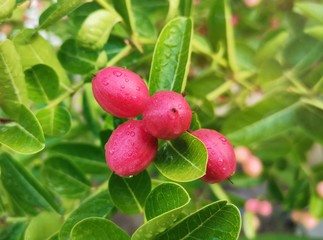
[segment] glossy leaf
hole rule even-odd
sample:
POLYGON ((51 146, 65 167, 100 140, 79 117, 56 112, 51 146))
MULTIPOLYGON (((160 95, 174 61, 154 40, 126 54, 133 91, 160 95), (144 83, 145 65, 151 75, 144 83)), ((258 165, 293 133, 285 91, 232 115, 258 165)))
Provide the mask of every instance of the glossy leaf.
POLYGON ((62 156, 68 159, 73 163, 77 165, 79 169, 81 169, 84 173, 99 174, 105 174, 109 173, 107 165, 105 161, 105 157, 104 153, 102 149, 96 146, 88 144, 82 143, 61 143, 54 146, 50 149, 50 155, 62 156))
POLYGON ((11 107, 9 115, 10 119, 8 122, 0 123, 0 142, 15 151, 21 153, 28 154, 35 153, 41 150, 45 147, 45 142, 42 130, 40 125, 37 119, 31 111, 24 105, 19 104, 17 105, 10 105, 7 107, 11 107))
POLYGON ((189 133, 185 133, 181 136, 173 140, 169 141, 165 141, 158 151, 155 161, 155 164, 158 169, 163 175, 172 180, 182 182, 192 181, 201 177, 205 174, 208 155, 205 145, 198 139, 189 133))
POLYGON ((297 2, 294 7, 294 11, 308 18, 318 22, 319 23, 323 24, 323 18, 322 20, 323 12, 323 8, 322 4, 318 3, 306 2, 297 2))
POLYGON ((31 38, 26 38, 25 35, 30 35, 30 29, 26 29, 19 33, 14 37, 14 44, 20 56, 20 60, 22 64, 24 70, 31 68, 35 65, 42 64, 48 65, 50 67, 55 70, 55 71, 58 76, 60 84, 66 87, 69 85, 69 80, 65 71, 58 60, 56 54, 53 49, 49 42, 46 41, 43 37, 36 33, 33 34, 31 38))
POLYGON ((62 216, 54 212, 49 212, 43 211, 45 212, 42 212, 38 215, 36 217, 32 218, 26 230, 24 240, 47 239, 59 230, 63 222, 63 220, 62 216))
POLYGON ((82 172, 78 169, 76 165, 72 164, 69 160, 61 157, 51 157, 45 161, 42 171, 42 176, 46 183, 48 187, 62 196, 70 198, 79 198, 83 196, 90 191, 90 183, 82 172))
POLYGON ((43 210, 47 210, 50 211, 54 210, 59 211, 60 209, 54 197, 19 163, 13 159, 9 155, 3 154, 0 157, 1 179, 2 183, 10 197, 18 204, 20 208, 24 210, 27 214, 36 215, 43 210))
POLYGON ((73 227, 79 222, 87 218, 92 217, 104 217, 109 216, 114 209, 114 207, 110 199, 108 191, 103 191, 91 197, 80 204, 78 208, 73 211, 68 217, 64 223, 60 231, 59 235, 59 239, 71 239, 71 235, 73 227))
POLYGON ((190 127, 190 130, 193 131, 197 130, 201 128, 201 124, 198 118, 198 116, 196 112, 193 112, 192 119, 190 127))
POLYGON ((110 12, 106 10, 101 9, 92 13, 86 18, 81 27, 78 33, 77 39, 82 46, 96 50, 103 48, 107 41, 110 35, 111 30, 117 22, 121 21, 121 18, 115 14, 110 12))
POLYGON ((112 200, 116 207, 120 209, 123 212, 127 214, 132 214, 139 213, 143 211, 143 206, 145 202, 146 198, 150 192, 151 188, 151 181, 148 173, 145 171, 141 173, 130 178, 121 177, 116 175, 117 174, 112 174, 109 180, 109 190, 112 200))
POLYGON ((134 33, 135 31, 135 21, 132 8, 131 0, 114 0, 112 1, 115 9, 120 15, 123 19, 123 21, 127 29, 130 33, 134 33))
POLYGON ((25 77, 27 85, 28 97, 32 100, 38 103, 48 103, 52 99, 53 99, 58 95, 59 85, 59 80, 55 70, 48 66, 43 64, 38 64, 29 69, 25 70, 25 77))
POLYGON ((179 9, 181 16, 185 16, 187 17, 191 16, 192 8, 192 2, 194 1, 190 0, 180 0, 179 9))
POLYGON ((64 135, 70 130, 71 126, 71 118, 70 114, 65 107, 55 107, 53 108, 46 108, 39 110, 36 114, 36 116, 41 125, 43 130, 46 135, 51 136, 62 136, 64 135))
POLYGON ((144 12, 140 10, 136 9, 134 10, 134 14, 135 20, 136 30, 139 35, 140 36, 145 37, 150 39, 153 38, 153 40, 156 36, 157 35, 155 26, 153 24, 145 12, 144 12))
POLYGON ((2 2, 1 0, 0 11, 0 20, 4 19, 11 16, 14 10, 16 5, 16 1, 14 0, 3 0, 2 2))
POLYGON ((20 221, 18 222, 13 224, 7 225, 4 229, 0 230, 0 239, 3 240, 20 240, 24 239, 24 235, 27 224, 24 222, 20 222, 20 221))
POLYGON ((312 194, 310 198, 310 203, 309 207, 311 215, 319 219, 321 219, 323 216, 323 202, 322 198, 314 194, 312 194))
POLYGON ((126 232, 111 221, 103 218, 93 217, 92 217, 84 219, 75 225, 72 231, 72 239, 75 240, 87 240, 89 239, 94 240, 111 239, 126 240, 130 240, 130 238, 126 232))
POLYGON ((169 22, 163 29, 160 34, 156 43, 153 56, 149 79, 149 89, 151 94, 161 90, 171 90, 180 93, 184 91, 186 84, 186 80, 190 61, 192 32, 193 23, 191 18, 182 17, 178 17, 169 22))
POLYGON ((161 240, 165 239, 170 240, 185 239, 183 238, 192 239, 211 239, 232 240, 236 240, 239 236, 241 225, 241 218, 239 210, 233 205, 229 204, 225 201, 219 201, 208 205, 199 210, 183 219, 179 222, 173 227, 159 235, 154 239, 161 240))
POLYGON ((179 217, 184 207, 189 203, 190 199, 189 195, 184 188, 177 184, 173 183, 163 183, 154 188, 147 198, 145 205, 145 217, 147 222, 140 227, 135 232, 132 237, 133 240, 150 239, 155 239, 156 235, 164 231, 168 228, 174 224, 174 223, 179 217))
POLYGON ((58 53, 58 57, 64 68, 68 71, 75 74, 84 74, 88 73, 96 68, 96 63, 99 56, 98 52, 83 48, 80 47, 74 39, 67 39, 63 44, 60 49, 58 53))
POLYGON ((26 87, 25 86, 25 82, 22 67, 19 61, 19 56, 13 44, 10 40, 4 40, 0 45, 0 76, 1 74, 0 83, 0 93, 1 91, 0 100, 0 106, 8 111, 12 108, 11 103, 25 103, 27 95, 25 91, 26 87))
POLYGON ((59 20, 63 17, 69 14, 86 2, 86 0, 61 0, 56 3, 49 6, 41 15, 39 19, 39 24, 38 29, 41 29, 46 28, 59 20))
POLYGON ((297 117, 295 116, 300 105, 296 103, 292 104, 295 98, 282 95, 283 96, 277 96, 266 99, 260 102, 254 106, 249 108, 244 111, 232 114, 224 124, 222 130, 222 131, 234 145, 248 145, 255 142, 268 139, 276 136, 293 127, 296 123, 297 117))

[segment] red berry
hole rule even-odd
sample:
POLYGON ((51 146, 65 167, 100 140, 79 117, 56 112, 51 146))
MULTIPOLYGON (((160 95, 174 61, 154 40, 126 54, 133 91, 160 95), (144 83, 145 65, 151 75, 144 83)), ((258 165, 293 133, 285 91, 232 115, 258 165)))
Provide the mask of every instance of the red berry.
POLYGON ((236 159, 235 155, 234 150, 231 144, 223 135, 218 132, 214 130, 206 129, 200 129, 191 133, 201 140, 205 145, 207 149, 208 153, 208 161, 207 165, 206 174, 200 179, 209 183, 214 183, 223 181, 227 179, 235 172, 236 166, 236 159))
POLYGON ((192 112, 189 105, 185 99, 181 94, 175 92, 169 91, 161 91, 155 93, 150 99, 143 113, 143 118, 144 124, 149 133, 158 138, 168 140, 173 139, 183 134, 187 130, 189 129, 192 117, 192 112))
POLYGON ((146 169, 153 160, 157 152, 158 140, 149 134, 145 129, 142 121, 138 120, 131 120, 118 126, 118 128, 113 132, 105 146, 106 160, 108 165, 113 172, 120 176, 130 176, 135 175, 146 169))
POLYGON ((148 89, 145 83, 138 75, 131 71, 123 68, 117 67, 108 67, 99 71, 93 79, 92 84, 92 88, 94 96, 96 100, 103 109, 107 112, 115 116, 122 118, 129 118, 138 116, 142 113, 150 97, 148 89))

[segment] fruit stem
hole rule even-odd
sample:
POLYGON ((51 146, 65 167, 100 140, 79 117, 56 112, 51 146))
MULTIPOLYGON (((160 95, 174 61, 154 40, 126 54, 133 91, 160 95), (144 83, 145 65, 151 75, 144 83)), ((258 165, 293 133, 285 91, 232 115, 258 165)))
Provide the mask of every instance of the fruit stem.
POLYGON ((225 192, 221 186, 221 185, 216 183, 214 184, 210 184, 211 189, 214 194, 220 199, 226 200, 230 202, 230 198, 229 197, 225 192))

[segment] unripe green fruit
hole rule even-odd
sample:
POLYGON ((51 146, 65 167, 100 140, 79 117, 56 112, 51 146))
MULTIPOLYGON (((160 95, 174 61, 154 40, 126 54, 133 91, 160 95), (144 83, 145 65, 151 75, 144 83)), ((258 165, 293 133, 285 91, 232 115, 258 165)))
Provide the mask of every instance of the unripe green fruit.
POLYGON ((93 79, 92 86, 93 94, 96 100, 103 109, 107 112, 115 116, 122 118, 131 118, 136 117, 142 113, 150 97, 148 89, 145 83, 138 75, 131 71, 123 68, 117 67, 108 67, 99 71, 93 79))
POLYGON ((145 127, 149 133, 158 138, 166 140, 170 140, 180 136, 187 130, 189 129, 192 117, 192 112, 189 105, 185 99, 181 94, 175 92, 169 91, 161 91, 155 93, 149 100, 145 109, 143 113, 143 119, 145 127))
POLYGON ((205 145, 207 149, 208 153, 208 161, 207 165, 206 174, 200 180, 210 183, 214 183, 223 181, 231 177, 234 172, 235 172, 236 168, 236 159, 235 155, 234 150, 231 144, 223 135, 218 132, 214 130, 206 129, 200 129, 191 133, 201 140, 205 145))
POLYGON ((113 172, 120 176, 130 176, 135 175, 141 172, 146 169, 153 160, 157 152, 158 143, 157 139, 152 136, 147 132, 143 126, 143 122, 139 120, 131 120, 118 126, 118 128, 113 132, 105 146, 106 160, 109 167, 113 172))

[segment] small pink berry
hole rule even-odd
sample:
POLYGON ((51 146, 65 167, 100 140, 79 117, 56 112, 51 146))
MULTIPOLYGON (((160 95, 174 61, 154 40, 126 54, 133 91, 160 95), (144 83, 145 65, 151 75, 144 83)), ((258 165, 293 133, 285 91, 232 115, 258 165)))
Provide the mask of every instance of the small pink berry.
POLYGON ((320 198, 323 198, 323 181, 321 181, 317 184, 316 189, 317 193, 320 198))
POLYGON ((146 169, 150 164, 153 160, 157 152, 158 143, 157 139, 150 135, 145 129, 141 120, 131 120, 118 126, 118 128, 113 132, 105 146, 106 161, 110 169, 118 175, 121 176, 130 176, 135 175, 146 169))
POLYGON ((242 164, 242 168, 243 170, 248 176, 253 177, 257 177, 261 174, 263 170, 263 166, 262 163, 258 157, 254 156, 253 155, 250 159, 242 164))
POLYGON ((259 3, 260 5, 261 0, 244 0, 245 5, 251 8, 257 6, 259 3))
POLYGON ((115 116, 122 118, 129 118, 136 117, 142 113, 150 97, 148 89, 145 83, 138 75, 131 71, 120 67, 108 67, 99 71, 93 79, 92 84, 93 95, 100 106, 107 112, 115 116))
POLYGON ((259 206, 259 202, 258 200, 254 198, 251 198, 246 201, 244 206, 246 211, 250 212, 255 214, 258 213, 259 206))
POLYGON ((271 203, 265 200, 259 202, 258 211, 259 214, 266 217, 270 216, 272 212, 272 207, 271 203))
POLYGON ((308 212, 306 212, 303 216, 302 220, 301 221, 301 222, 304 226, 305 228, 310 230, 311 229, 312 229, 316 227, 318 223, 318 219, 314 217, 308 212))
POLYGON ((232 26, 236 26, 239 22, 239 16, 235 15, 232 15, 231 20, 231 22, 232 26))
POLYGON ((208 129, 203 129, 203 128, 192 132, 192 134, 202 141, 205 145, 207 149, 208 155, 208 159, 206 173, 200 180, 210 183, 214 183, 219 182, 226 180, 231 177, 234 173, 236 169, 236 160, 233 148, 231 143, 220 133, 214 130, 208 129))
POLYGON ((249 159, 253 156, 251 151, 246 147, 242 146, 238 146, 234 148, 235 153, 237 161, 237 162, 242 163, 248 161, 248 159, 249 159))
POLYGON ((149 100, 146 105, 147 105, 143 113, 143 119, 144 125, 148 132, 155 137, 166 140, 170 140, 178 137, 182 134, 189 129, 192 117, 192 111, 189 105, 185 99, 181 94, 171 91, 164 90, 155 93, 149 100))

